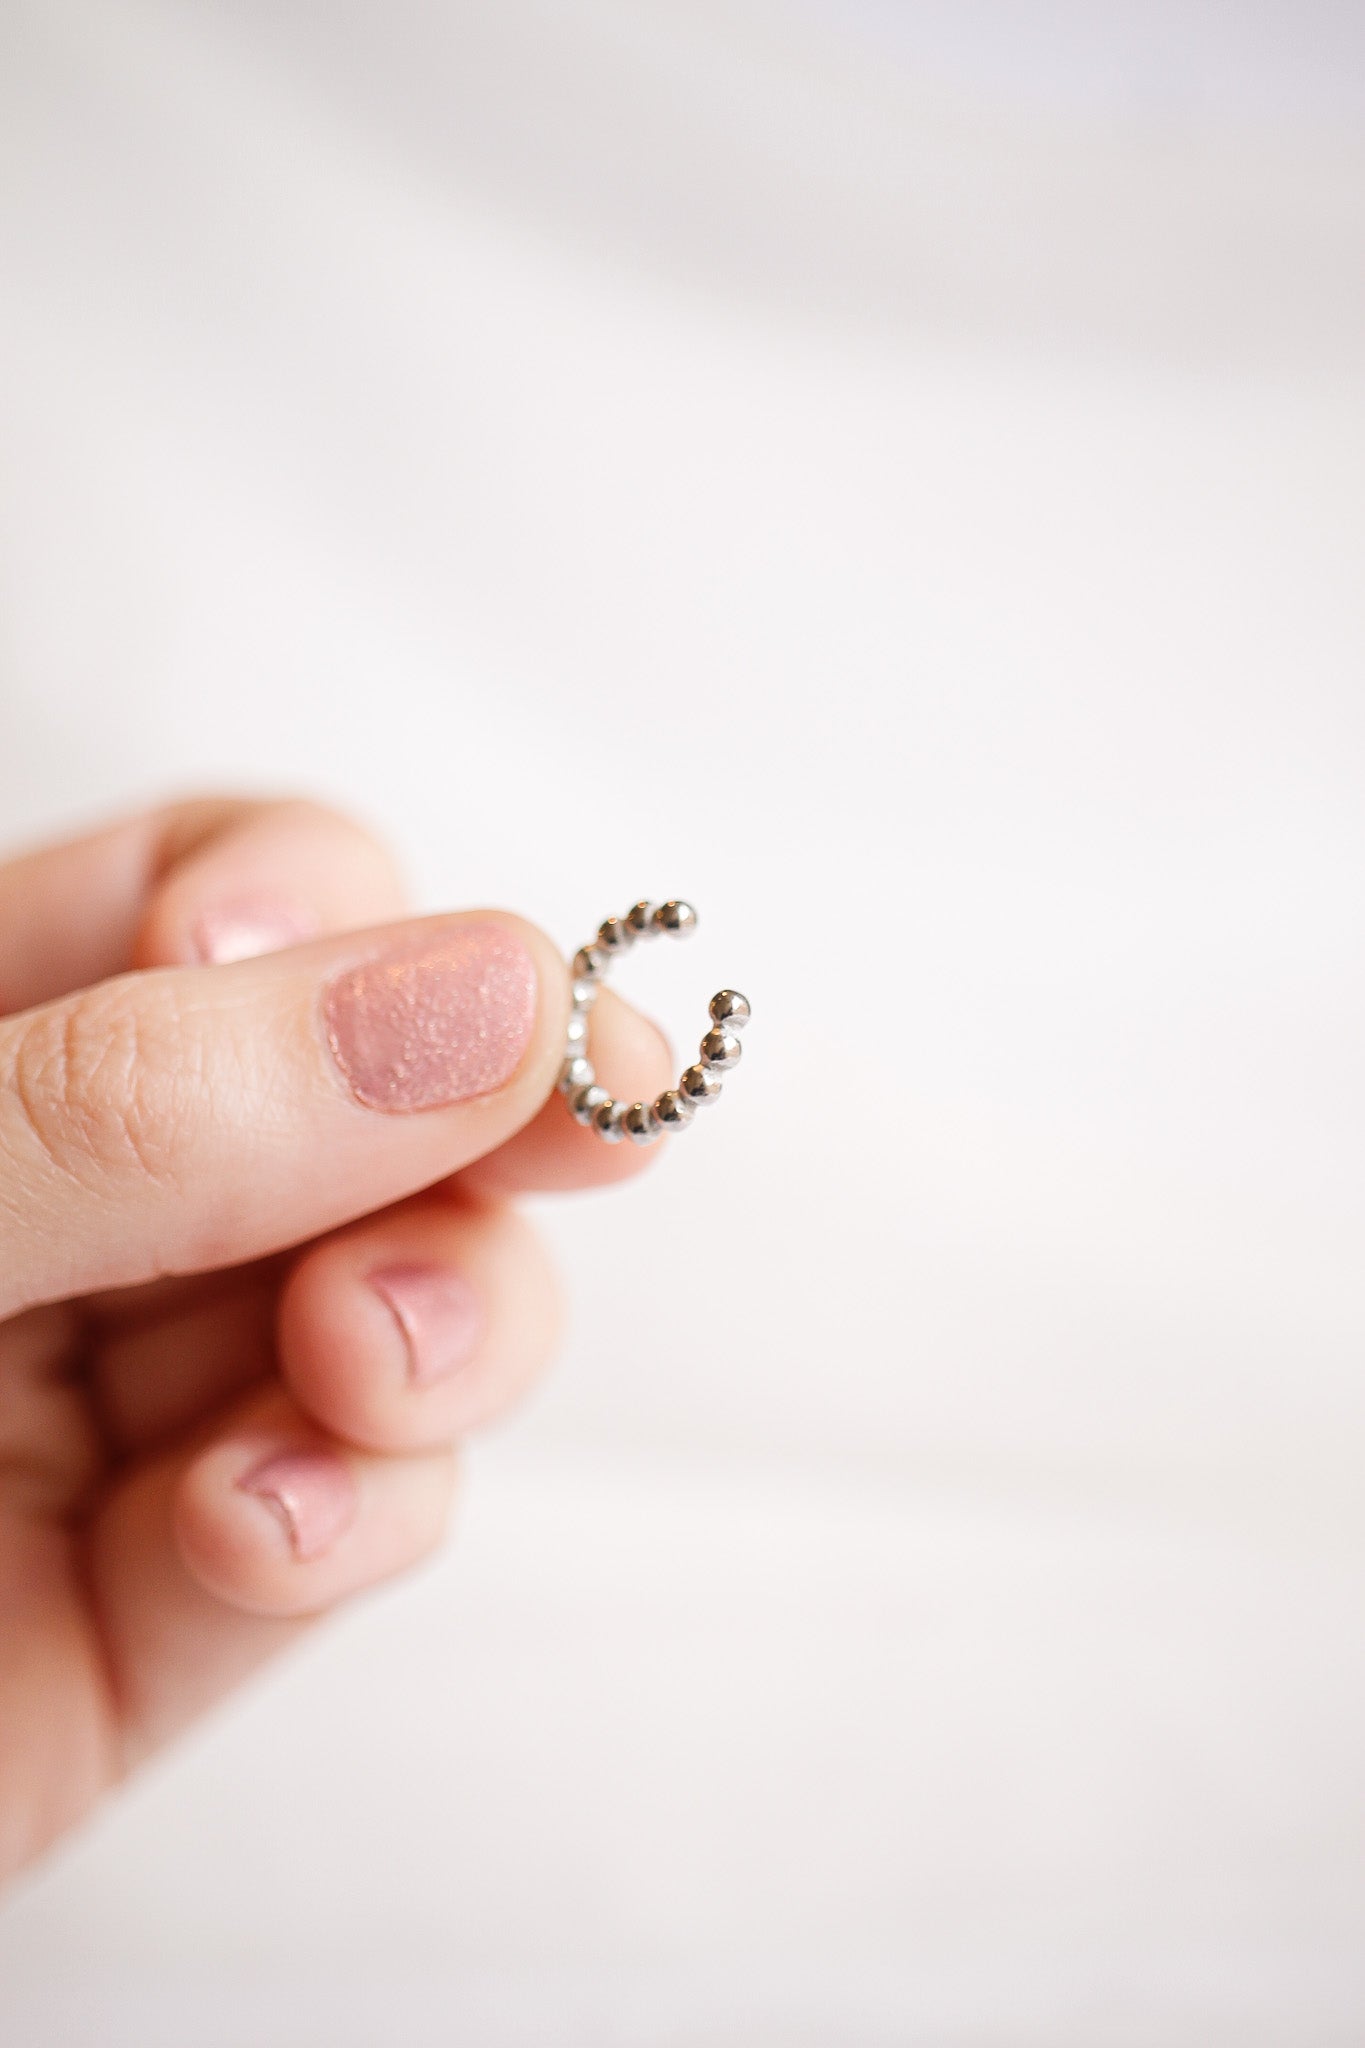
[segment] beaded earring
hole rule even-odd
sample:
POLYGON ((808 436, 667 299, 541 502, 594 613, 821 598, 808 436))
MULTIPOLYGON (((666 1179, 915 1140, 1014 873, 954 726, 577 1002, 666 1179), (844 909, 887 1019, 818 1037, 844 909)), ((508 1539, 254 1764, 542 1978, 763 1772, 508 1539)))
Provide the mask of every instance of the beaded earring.
POLYGON ((667 1132, 687 1128, 698 1109, 716 1101, 722 1092, 722 1076, 737 1067, 743 1050, 738 1036, 752 1015, 748 999, 733 989, 720 990, 709 1002, 710 1027, 701 1040, 698 1061, 683 1072, 676 1087, 662 1092, 652 1104, 616 1102, 597 1082, 594 1068, 585 1053, 591 1011, 610 965, 636 943, 662 934, 681 939, 693 934, 698 916, 690 904, 675 899, 656 905, 642 899, 622 917, 610 916, 602 922, 593 940, 579 950, 572 961, 573 1005, 567 1032, 566 1055, 557 1084, 573 1118, 609 1144, 627 1140, 640 1145, 651 1144, 667 1132))

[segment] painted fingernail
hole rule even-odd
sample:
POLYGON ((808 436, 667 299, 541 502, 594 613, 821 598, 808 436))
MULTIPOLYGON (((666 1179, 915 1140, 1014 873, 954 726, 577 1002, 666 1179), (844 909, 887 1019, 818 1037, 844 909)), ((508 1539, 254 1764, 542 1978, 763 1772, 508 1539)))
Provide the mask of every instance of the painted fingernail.
POLYGON ((536 1004, 536 971, 528 950, 510 931, 492 924, 449 926, 438 935, 421 934, 340 975, 325 993, 325 1026, 333 1057, 359 1102, 388 1112, 408 1112, 449 1105, 491 1092, 512 1079, 532 1035, 536 1004))
POLYGON ((317 920, 305 907, 262 895, 238 898, 203 910, 191 930, 191 946, 195 959, 203 964, 223 964, 274 952, 317 936, 317 920))
POLYGON ((237 1482, 239 1489, 260 1500, 284 1528, 295 1556, 303 1561, 324 1553, 353 1521, 359 1504, 354 1477, 345 1463, 330 1451, 309 1449, 273 1453, 254 1467, 237 1482))
POLYGON ((422 1386, 455 1372, 469 1361, 475 1351, 484 1321, 478 1297, 469 1282, 452 1269, 410 1264, 393 1264, 369 1273, 369 1283, 392 1311, 406 1343, 410 1378, 422 1386))

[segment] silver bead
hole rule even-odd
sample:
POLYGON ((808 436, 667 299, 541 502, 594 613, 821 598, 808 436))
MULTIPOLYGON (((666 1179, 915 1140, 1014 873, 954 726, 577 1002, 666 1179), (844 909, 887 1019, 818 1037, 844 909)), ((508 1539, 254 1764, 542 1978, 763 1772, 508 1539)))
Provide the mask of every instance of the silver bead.
POLYGON ((589 1010, 595 1002, 599 991, 599 983, 593 979, 579 978, 572 982, 572 1000, 574 1008, 578 1010, 589 1010))
POLYGON ((718 1099, 722 1091, 722 1083, 718 1074, 707 1066, 695 1065, 685 1070, 680 1079, 679 1089, 684 1098, 696 1108, 707 1106, 718 1099))
POLYGON ((732 1032, 716 1027, 704 1036, 700 1044, 701 1061, 705 1067, 723 1072, 731 1070, 739 1064, 743 1050, 739 1038, 732 1032))
POLYGON ((606 1143, 619 1143, 622 1138, 622 1119, 624 1115, 624 1106, 609 1098, 596 1108, 591 1117, 591 1126, 606 1143))
POLYGON ((595 1080, 595 1072, 590 1061, 580 1055, 566 1058, 560 1070, 557 1085, 560 1091, 566 1095, 593 1084, 595 1080))
POLYGON ((669 1132, 685 1129, 693 1120, 695 1113, 695 1105, 678 1089, 670 1089, 659 1095, 653 1106, 655 1118, 664 1131, 669 1132))
POLYGON ((751 1017, 750 1003, 744 995, 735 990, 723 989, 713 996, 709 1005, 709 1013, 714 1023, 735 1032, 741 1032, 751 1017))
POLYGON ((576 1122, 585 1126, 592 1122, 595 1110, 611 1100, 608 1090, 595 1083, 591 1083, 575 1090, 568 1098, 568 1107, 576 1122))
POLYGON ((595 983, 601 976, 606 966, 606 958, 602 951, 594 945, 579 949, 572 960, 571 971, 575 980, 581 980, 595 983))
POLYGON ((645 898, 634 904, 627 913, 625 921, 637 938, 657 936, 659 928, 654 924, 655 906, 645 898))
POLYGON ((676 937, 685 937, 694 932, 697 924, 697 914, 691 905, 682 900, 670 900, 656 907, 653 913, 652 922, 657 929, 676 937))
POLYGON ((622 1122, 627 1137, 637 1145, 649 1145, 663 1135, 652 1106, 637 1101, 626 1110, 622 1122))
POLYGON ((572 1052, 581 1050, 586 1045, 589 1029, 589 1017, 586 1011, 575 1008, 571 1013, 566 1026, 566 1041, 572 1052))
POLYGON ((599 927, 594 944, 609 957, 622 951, 634 942, 635 934, 625 919, 611 915, 599 927))

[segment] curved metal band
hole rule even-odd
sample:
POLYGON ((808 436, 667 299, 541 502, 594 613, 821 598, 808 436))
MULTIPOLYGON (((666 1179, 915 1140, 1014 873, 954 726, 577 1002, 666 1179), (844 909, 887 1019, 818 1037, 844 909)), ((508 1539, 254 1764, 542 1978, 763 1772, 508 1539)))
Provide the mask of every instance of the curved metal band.
POLYGON ((737 1067, 743 1050, 738 1035, 752 1014, 747 999, 736 990, 723 989, 709 1003, 710 1026, 700 1042, 698 1061, 684 1071, 676 1087, 665 1091, 652 1104, 616 1102, 598 1083, 586 1050, 591 1009, 612 962, 636 943, 662 935, 683 939, 697 928, 697 914, 690 904, 674 899, 656 906, 647 900, 638 901, 624 916, 605 918, 593 940, 573 957, 573 1008, 569 1022, 565 1058, 557 1085, 576 1121, 609 1143, 653 1144, 663 1133, 687 1128, 698 1109, 720 1098, 723 1075, 737 1067))

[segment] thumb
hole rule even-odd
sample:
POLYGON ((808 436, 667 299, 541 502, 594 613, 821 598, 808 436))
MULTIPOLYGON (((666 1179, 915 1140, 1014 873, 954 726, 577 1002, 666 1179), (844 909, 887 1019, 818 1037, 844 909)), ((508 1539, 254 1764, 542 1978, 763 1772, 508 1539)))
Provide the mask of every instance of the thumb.
POLYGON ((236 964, 127 974, 0 1022, 0 1314, 81 1292, 239 1263, 311 1237, 438 1180, 496 1147, 531 1118, 552 1089, 562 1055, 569 1000, 566 970, 546 936, 504 912, 470 912, 349 934, 236 964))

